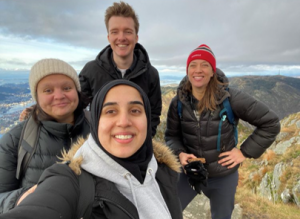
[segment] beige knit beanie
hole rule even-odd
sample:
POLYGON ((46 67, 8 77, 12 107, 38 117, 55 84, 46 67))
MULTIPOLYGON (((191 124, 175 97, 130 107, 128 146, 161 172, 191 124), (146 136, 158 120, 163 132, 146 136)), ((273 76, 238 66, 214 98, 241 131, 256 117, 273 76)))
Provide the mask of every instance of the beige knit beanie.
POLYGON ((29 84, 31 92, 32 97, 36 102, 36 93, 37 85, 41 79, 49 75, 54 74, 63 74, 69 77, 74 81, 77 91, 81 91, 79 80, 77 73, 74 68, 67 63, 61 60, 57 59, 42 59, 32 66, 29 78, 29 84))

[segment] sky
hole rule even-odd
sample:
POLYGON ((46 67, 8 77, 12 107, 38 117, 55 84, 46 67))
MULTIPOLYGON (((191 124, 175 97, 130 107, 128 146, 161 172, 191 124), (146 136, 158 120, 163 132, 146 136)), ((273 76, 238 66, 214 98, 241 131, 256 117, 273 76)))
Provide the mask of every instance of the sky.
MULTIPOLYGON (((143 0, 127 0, 137 13, 140 22, 139 41, 147 51, 152 65, 158 69, 160 75, 185 75, 186 61, 190 52, 201 44, 206 44, 210 46, 216 57, 218 67, 228 75, 274 75, 279 74, 293 76, 300 76, 300 25, 299 0, 143 0)), ((59 58, 69 63, 79 72, 89 60, 93 60, 102 49, 108 45, 107 32, 104 21, 105 9, 112 5, 114 1, 106 0, 0 0, 0 72, 29 71, 32 65, 39 60, 45 58, 59 58)))

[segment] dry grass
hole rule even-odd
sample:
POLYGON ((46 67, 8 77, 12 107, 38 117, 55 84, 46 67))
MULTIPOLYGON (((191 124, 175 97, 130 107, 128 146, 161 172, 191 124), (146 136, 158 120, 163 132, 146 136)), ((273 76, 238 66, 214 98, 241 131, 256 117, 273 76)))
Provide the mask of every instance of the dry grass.
POLYGON ((238 187, 236 195, 236 203, 240 203, 242 210, 243 208, 243 219, 279 219, 299 219, 300 217, 300 209, 294 205, 280 204, 274 204, 270 201, 252 193, 251 191, 238 187))

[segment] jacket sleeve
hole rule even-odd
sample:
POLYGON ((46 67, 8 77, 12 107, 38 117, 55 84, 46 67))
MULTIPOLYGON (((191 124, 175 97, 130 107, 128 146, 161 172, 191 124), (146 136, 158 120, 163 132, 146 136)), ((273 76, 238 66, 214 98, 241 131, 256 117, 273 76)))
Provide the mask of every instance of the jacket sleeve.
POLYGON ((92 90, 90 82, 90 76, 89 78, 90 70, 89 63, 87 63, 81 71, 79 75, 79 79, 81 88, 81 91, 82 95, 86 98, 82 98, 84 99, 84 108, 91 102, 93 98, 92 94, 92 90))
POLYGON ((169 109, 167 115, 167 123, 166 127, 165 136, 166 145, 171 148, 173 152, 177 155, 182 152, 186 152, 182 139, 183 139, 181 129, 181 124, 179 116, 177 110, 177 101, 178 97, 176 95, 172 100, 170 104, 169 109))
POLYGON ((230 101, 234 114, 239 118, 247 122, 256 127, 252 134, 242 143, 241 148, 242 153, 248 157, 253 158, 257 158, 261 156, 265 151, 275 140, 277 135, 280 131, 280 122, 278 116, 270 109, 263 103, 257 100, 251 96, 247 94, 237 90, 230 88, 230 101))
POLYGON ((0 219, 3 218, 9 219, 8 218, 38 219, 42 218, 45 219, 58 219, 62 218, 67 219, 71 219, 76 218, 77 206, 78 201, 79 197, 79 186, 78 177, 74 173, 69 167, 68 165, 62 164, 54 164, 54 165, 45 170, 42 175, 38 184, 38 186, 34 192, 26 197, 18 206, 8 212, 4 214, 0 215, 0 219))
POLYGON ((148 97, 150 102, 151 108, 151 119, 152 133, 152 137, 155 136, 157 127, 158 126, 160 122, 160 118, 162 107, 162 101, 161 92, 160 81, 159 77, 158 72, 153 66, 152 68, 151 75, 150 75, 152 83, 151 84, 151 88, 148 97))
POLYGON ((19 140, 23 126, 23 122, 12 129, 3 136, 0 140, 0 199, 0 214, 7 211, 14 207, 16 200, 18 200, 19 196, 24 192, 24 188, 19 188, 20 184, 19 180, 16 179, 17 160, 18 154, 18 148, 19 140))

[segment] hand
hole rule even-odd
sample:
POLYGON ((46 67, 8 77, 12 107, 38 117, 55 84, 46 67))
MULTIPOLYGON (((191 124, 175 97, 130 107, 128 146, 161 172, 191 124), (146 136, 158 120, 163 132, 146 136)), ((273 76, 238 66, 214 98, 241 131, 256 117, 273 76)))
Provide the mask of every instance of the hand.
POLYGON ((188 159, 198 158, 196 156, 192 154, 189 154, 182 152, 179 154, 179 160, 182 166, 183 167, 188 164, 188 159))
POLYGON ((221 153, 219 156, 220 158, 223 157, 225 157, 217 162, 223 166, 227 166, 228 169, 230 169, 241 163, 246 159, 243 155, 241 151, 237 148, 234 148, 230 151, 221 153))
POLYGON ((21 112, 19 117, 19 121, 23 121, 27 119, 28 119, 28 118, 30 114, 33 110, 33 106, 26 108, 21 112))
POLYGON ((23 194, 19 199, 17 203, 17 206, 30 194, 34 192, 37 186, 38 185, 35 185, 32 187, 24 193, 23 194))

